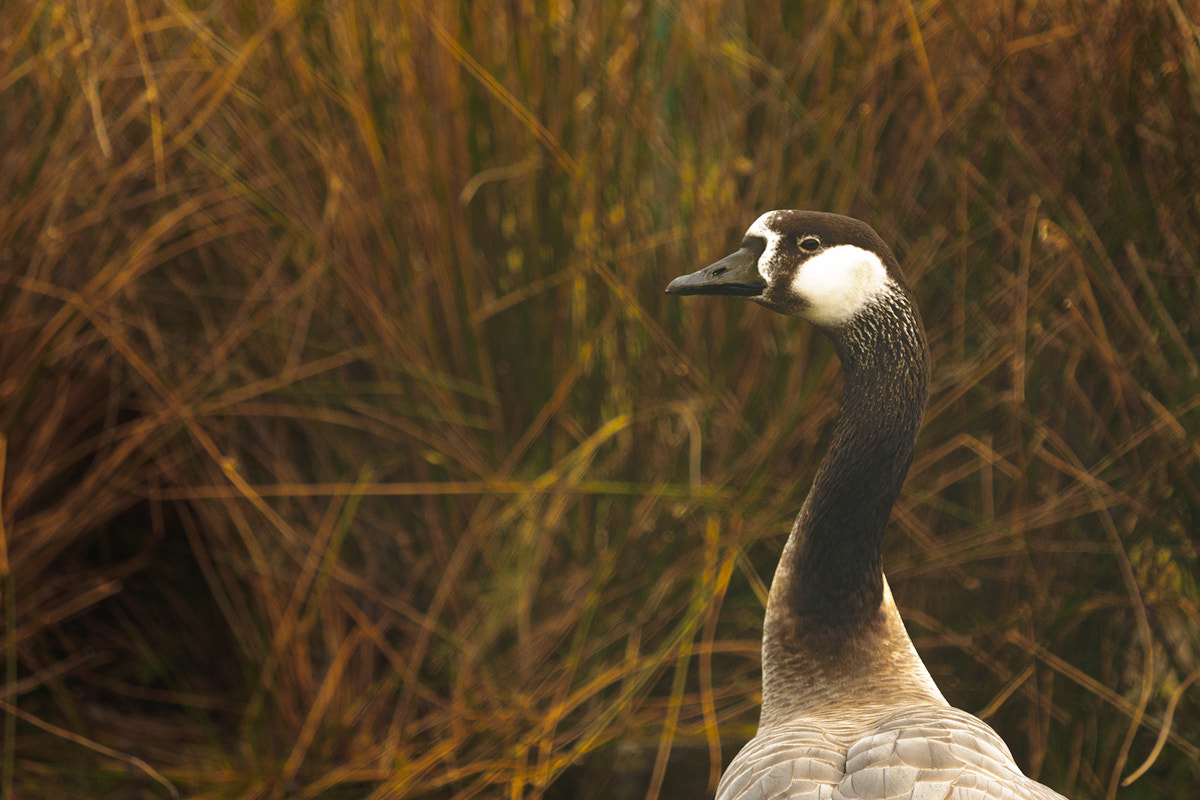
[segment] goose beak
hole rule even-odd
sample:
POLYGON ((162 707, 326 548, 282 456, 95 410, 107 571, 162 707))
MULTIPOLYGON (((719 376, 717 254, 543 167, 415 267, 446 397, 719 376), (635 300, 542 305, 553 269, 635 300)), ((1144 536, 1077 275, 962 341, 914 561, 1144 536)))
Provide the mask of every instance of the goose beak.
POLYGON ((745 297, 759 297, 768 285, 757 269, 758 255, 747 248, 743 248, 713 264, 696 272, 676 278, 666 288, 667 294, 684 295, 708 294, 713 295, 729 295, 745 297))

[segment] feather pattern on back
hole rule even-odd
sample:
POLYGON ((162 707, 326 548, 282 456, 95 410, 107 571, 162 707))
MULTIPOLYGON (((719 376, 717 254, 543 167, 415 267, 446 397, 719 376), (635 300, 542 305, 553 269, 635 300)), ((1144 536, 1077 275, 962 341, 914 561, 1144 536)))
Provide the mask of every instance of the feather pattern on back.
POLYGON ((716 797, 720 800, 902 800, 1063 800, 1062 796, 1020 773, 1006 745, 990 727, 969 713, 944 705, 922 705, 883 712, 876 723, 852 737, 838 737, 813 720, 800 719, 761 732, 741 751, 723 775, 716 797))

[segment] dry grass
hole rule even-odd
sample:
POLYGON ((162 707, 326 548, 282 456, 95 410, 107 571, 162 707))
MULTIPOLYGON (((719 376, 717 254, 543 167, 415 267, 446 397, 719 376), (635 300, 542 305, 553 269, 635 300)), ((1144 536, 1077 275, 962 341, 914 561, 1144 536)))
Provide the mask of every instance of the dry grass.
POLYGON ((0 551, 6 664, 0 796, 453 797, 610 793, 617 742, 657 742, 648 796, 674 796, 666 770, 672 748, 699 745, 712 790, 722 747, 750 733, 756 718, 759 628, 766 583, 836 411, 837 362, 808 327, 734 302, 667 302, 665 281, 722 255, 761 210, 814 207, 862 216, 895 244, 920 299, 935 353, 934 394, 916 463, 894 517, 886 566, 919 648, 950 698, 994 723, 1031 774, 1076 798, 1181 796, 1200 779, 1200 710, 1196 698, 1200 505, 1200 209, 1200 56, 1194 0, 1129 5, 878 2, 858 8, 708 2, 551 4, 535 13, 519 4, 228 2, 6 3, 0 11, 0 551), (1119 788, 1162 738, 1162 750, 1142 778, 1119 788), (590 783, 563 788, 581 763, 590 783))

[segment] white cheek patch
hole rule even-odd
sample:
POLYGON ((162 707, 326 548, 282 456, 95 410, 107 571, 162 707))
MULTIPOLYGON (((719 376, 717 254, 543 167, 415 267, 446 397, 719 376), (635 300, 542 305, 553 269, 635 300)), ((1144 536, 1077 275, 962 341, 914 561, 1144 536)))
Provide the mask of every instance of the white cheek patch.
POLYGON ((834 326, 848 322, 867 306, 894 290, 884 265, 875 253, 852 245, 837 245, 804 262, 792 281, 792 290, 807 306, 802 315, 817 325, 834 326))

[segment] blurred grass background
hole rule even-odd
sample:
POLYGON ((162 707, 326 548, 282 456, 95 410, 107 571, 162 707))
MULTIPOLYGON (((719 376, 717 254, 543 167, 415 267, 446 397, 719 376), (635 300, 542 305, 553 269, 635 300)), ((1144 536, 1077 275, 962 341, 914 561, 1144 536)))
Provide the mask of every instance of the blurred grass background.
POLYGON ((823 5, 723 0, 466 3, 31 0, 0 5, 0 567, 4 660, 0 797, 403 798, 684 796, 671 754, 692 753, 694 792, 712 793, 722 757, 755 729, 761 613, 774 562, 816 466, 838 402, 838 367, 827 344, 807 326, 740 302, 664 298, 665 282, 725 255, 759 212, 782 206, 835 211, 866 218, 895 248, 920 300, 934 352, 933 395, 916 462, 892 519, 885 566, 917 645, 948 698, 996 726, 1028 773, 1075 798, 1183 798, 1200 782, 1200 556, 1200 161, 1200 5, 1195 0, 999 2, 891 0, 823 5), (650 755, 632 778, 621 760, 636 750, 650 755), (1126 789, 1120 783, 1151 756, 1154 763, 1126 789))

